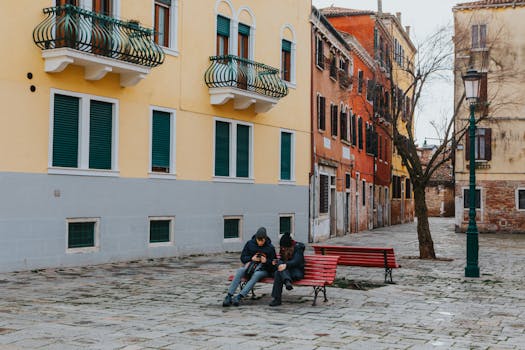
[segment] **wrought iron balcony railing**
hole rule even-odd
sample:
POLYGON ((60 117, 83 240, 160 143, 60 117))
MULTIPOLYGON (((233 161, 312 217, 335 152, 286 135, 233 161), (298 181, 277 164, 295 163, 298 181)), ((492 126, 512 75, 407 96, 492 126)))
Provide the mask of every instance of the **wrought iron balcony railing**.
POLYGON ((156 67, 164 62, 164 51, 153 40, 153 30, 142 27, 132 21, 123 21, 71 5, 63 5, 42 9, 46 16, 44 20, 36 26, 33 32, 33 39, 36 45, 44 50, 63 48, 69 48, 84 52, 107 57, 147 67, 156 67))
POLYGON ((249 91, 273 98, 280 99, 288 94, 288 87, 281 79, 279 75, 279 70, 266 65, 231 55, 226 55, 222 56, 214 56, 210 57, 211 64, 205 72, 205 82, 209 88, 222 88, 227 87, 240 89, 249 91))

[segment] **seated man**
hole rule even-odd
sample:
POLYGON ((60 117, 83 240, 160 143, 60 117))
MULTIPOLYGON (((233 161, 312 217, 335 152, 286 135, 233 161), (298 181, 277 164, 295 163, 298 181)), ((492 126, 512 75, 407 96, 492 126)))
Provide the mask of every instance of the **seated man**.
POLYGON ((263 278, 271 276, 275 268, 271 263, 276 257, 275 249, 267 235, 265 227, 260 227, 250 241, 245 244, 240 259, 244 266, 238 269, 225 297, 222 305, 226 307, 231 305, 238 306, 243 298, 247 295, 257 282, 263 278), (247 283, 237 296, 233 296, 243 277, 249 278, 247 283), (259 263, 257 267, 251 276, 244 276, 251 262, 259 263))
POLYGON ((281 305, 281 300, 283 285, 285 285, 287 290, 293 290, 292 281, 304 278, 304 264, 305 266, 304 255, 305 245, 292 239, 289 233, 284 233, 280 241, 280 259, 273 262, 273 264, 277 266, 277 270, 274 275, 274 282, 272 292, 273 299, 269 305, 272 306, 276 306, 281 305))

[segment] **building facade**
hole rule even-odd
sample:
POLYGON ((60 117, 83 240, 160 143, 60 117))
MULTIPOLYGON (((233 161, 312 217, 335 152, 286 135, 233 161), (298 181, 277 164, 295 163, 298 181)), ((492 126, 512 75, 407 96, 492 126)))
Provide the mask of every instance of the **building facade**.
POLYGON ((357 120, 357 137, 355 178, 361 189, 361 198, 362 206, 366 207, 366 226, 362 226, 363 214, 358 219, 360 229, 369 229, 390 225, 390 192, 392 157, 392 144, 390 136, 391 121, 390 106, 390 64, 391 40, 388 29, 380 19, 376 12, 333 7, 322 9, 323 14, 327 17, 332 25, 358 47, 356 54, 366 67, 357 68, 355 73, 356 89, 352 89, 350 106, 358 113, 357 120), (363 144, 359 144, 359 136, 361 132, 363 144), (363 124, 361 129, 359 123, 360 118, 363 124))
POLYGON ((346 234, 350 232, 353 212, 352 208, 354 199, 351 195, 351 176, 354 165, 354 157, 351 153, 351 124, 352 112, 349 106, 349 98, 354 70, 354 64, 350 52, 350 47, 345 40, 319 11, 313 7, 311 16, 312 28, 312 44, 313 52, 311 56, 312 76, 312 162, 310 200, 311 205, 310 209, 311 241, 318 242, 333 236, 346 234))
POLYGON ((462 103, 461 113, 455 122, 457 149, 455 154, 456 230, 465 232, 468 222, 468 206, 469 166, 476 166, 476 219, 479 232, 525 232, 525 144, 524 140, 525 130, 525 93, 522 87, 525 80, 525 57, 522 52, 525 45, 525 1, 485 0, 458 4, 454 7, 455 45, 455 104, 462 103), (461 77, 470 66, 481 72, 480 97, 476 110, 477 128, 475 138, 475 164, 469 164, 469 138, 464 132, 469 114, 467 103, 461 100, 464 90, 461 77))
MULTIPOLYGON (((414 135, 414 123, 410 109, 411 107, 411 98, 412 90, 410 89, 413 80, 411 72, 414 68, 414 61, 416 53, 416 49, 410 38, 410 34, 409 27, 403 28, 401 20, 401 13, 394 14, 384 13, 381 16, 383 24, 387 27, 390 34, 392 47, 391 55, 392 79, 394 83, 390 92, 393 114, 392 119, 392 123, 397 123, 397 129, 401 135, 408 137, 409 133, 414 135)), ((407 169, 404 165, 401 158, 393 146, 392 155, 391 207, 391 225, 412 222, 414 219, 414 202, 410 177, 407 169)))
POLYGON ((0 24, 22 35, 14 42, 5 34, 0 40, 4 48, 16 45, 0 70, 0 138, 2 156, 0 160, 0 238, 0 271, 92 264, 124 260, 239 250, 260 225, 267 228, 271 239, 276 240, 280 232, 290 231, 301 241, 307 241, 310 154, 299 150, 309 149, 311 143, 310 105, 304 102, 310 97, 310 1, 205 0, 99 1, 26 0, 1 4, 0 24))

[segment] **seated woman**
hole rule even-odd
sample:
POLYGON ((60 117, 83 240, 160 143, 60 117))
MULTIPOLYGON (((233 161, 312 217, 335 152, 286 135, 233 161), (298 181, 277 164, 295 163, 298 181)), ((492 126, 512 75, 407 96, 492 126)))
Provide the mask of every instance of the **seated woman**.
POLYGON ((292 281, 298 280, 304 278, 304 264, 305 266, 304 255, 305 245, 292 239, 289 232, 283 234, 280 240, 280 260, 274 260, 272 263, 277 266, 277 270, 274 275, 274 282, 272 292, 273 299, 269 305, 272 306, 276 306, 281 305, 282 301, 281 300, 283 285, 285 285, 287 290, 293 290, 292 281))

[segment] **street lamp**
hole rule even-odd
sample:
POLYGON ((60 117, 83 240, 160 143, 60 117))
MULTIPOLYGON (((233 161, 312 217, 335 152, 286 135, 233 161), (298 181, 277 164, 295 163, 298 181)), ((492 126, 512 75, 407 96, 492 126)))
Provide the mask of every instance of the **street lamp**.
POLYGON ((478 263, 478 252, 479 248, 478 237, 478 231, 476 223, 476 189, 475 170, 476 166, 475 161, 475 133, 476 129, 475 120, 475 111, 479 96, 479 89, 481 77, 480 73, 471 67, 463 77, 466 99, 469 104, 470 111, 469 126, 469 168, 470 172, 469 183, 469 219, 467 231, 467 246, 466 250, 467 258, 467 264, 465 268, 465 277, 479 277, 480 273, 478 263))

